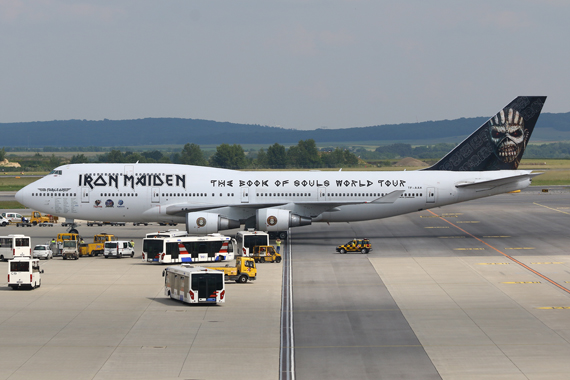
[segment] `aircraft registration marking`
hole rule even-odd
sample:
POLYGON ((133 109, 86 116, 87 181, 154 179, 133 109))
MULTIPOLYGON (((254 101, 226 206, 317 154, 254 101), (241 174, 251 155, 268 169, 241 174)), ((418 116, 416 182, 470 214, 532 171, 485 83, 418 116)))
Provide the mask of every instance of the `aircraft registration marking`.
POLYGON ((477 250, 485 250, 485 248, 456 248, 453 250, 464 250, 468 251, 477 250))
POLYGON ((534 281, 520 281, 516 282, 500 282, 503 284, 539 284, 542 282, 534 281))

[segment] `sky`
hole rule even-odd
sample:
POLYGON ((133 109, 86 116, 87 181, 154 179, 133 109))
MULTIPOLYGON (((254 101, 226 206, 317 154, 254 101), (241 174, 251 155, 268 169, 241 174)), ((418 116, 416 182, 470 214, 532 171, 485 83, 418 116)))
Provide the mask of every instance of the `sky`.
POLYGON ((97 120, 138 119, 152 117, 190 118, 301 129, 358 127, 482 116, 490 117, 519 95, 548 95, 543 112, 569 112, 570 64, 570 0, 432 0, 428 1, 336 0, 245 0, 235 1, 213 0, 112 0, 83 1, 65 0, 0 0, 0 123, 78 119, 97 120))

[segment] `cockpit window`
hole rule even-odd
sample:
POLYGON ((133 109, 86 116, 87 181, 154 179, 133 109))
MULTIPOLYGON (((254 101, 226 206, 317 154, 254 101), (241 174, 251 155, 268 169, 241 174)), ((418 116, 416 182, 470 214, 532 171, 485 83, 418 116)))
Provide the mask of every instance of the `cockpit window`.
POLYGON ((56 169, 52 170, 49 174, 62 175, 62 170, 54 170, 56 169))

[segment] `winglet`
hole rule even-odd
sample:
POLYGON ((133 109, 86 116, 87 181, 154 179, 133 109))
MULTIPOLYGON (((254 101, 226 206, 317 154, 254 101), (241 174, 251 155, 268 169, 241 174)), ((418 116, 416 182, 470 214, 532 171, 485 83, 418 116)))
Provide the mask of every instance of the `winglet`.
POLYGON ((467 171, 512 170, 517 169, 529 139, 532 133, 546 99, 546 96, 524 97, 520 96, 515 99, 434 165, 424 170, 467 171))

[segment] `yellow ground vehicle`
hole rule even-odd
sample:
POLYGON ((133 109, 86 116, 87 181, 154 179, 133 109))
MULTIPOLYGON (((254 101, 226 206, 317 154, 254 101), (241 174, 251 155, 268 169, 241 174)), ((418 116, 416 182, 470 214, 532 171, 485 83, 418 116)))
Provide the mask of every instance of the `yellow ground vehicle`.
POLYGON ((223 267, 207 267, 210 269, 224 272, 224 277, 225 281, 235 280, 235 282, 240 283, 245 283, 249 280, 256 280, 257 271, 254 259, 249 257, 237 257, 236 260, 236 266, 234 267, 227 266, 223 267))
POLYGON ((103 254, 104 250, 104 243, 108 241, 116 241, 117 239, 115 235, 111 234, 101 233, 102 234, 95 235, 93 239, 93 243, 81 243, 79 249, 79 256, 98 256, 99 254, 103 254))
POLYGON ((362 254, 366 254, 372 251, 372 247, 370 243, 369 239, 353 239, 345 244, 337 247, 335 250, 341 254, 345 254, 347 252, 361 252, 362 254))
POLYGON ((282 259, 281 255, 275 251, 274 247, 270 245, 261 245, 253 247, 253 252, 252 256, 256 262, 274 262, 279 263, 282 259))
POLYGON ((50 243, 50 248, 53 252, 53 256, 61 256, 65 240, 66 241, 74 240, 77 241, 80 239, 78 234, 74 233, 61 233, 59 234, 58 234, 56 239, 53 239, 50 243))
POLYGON ((42 215, 41 213, 37 211, 33 211, 31 217, 29 221, 32 225, 44 224, 49 223, 56 223, 58 222, 58 218, 57 216, 55 217, 51 215, 47 215, 43 216, 42 215))

